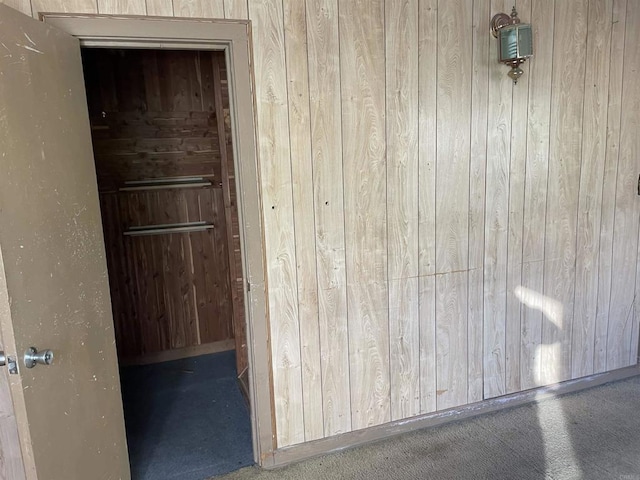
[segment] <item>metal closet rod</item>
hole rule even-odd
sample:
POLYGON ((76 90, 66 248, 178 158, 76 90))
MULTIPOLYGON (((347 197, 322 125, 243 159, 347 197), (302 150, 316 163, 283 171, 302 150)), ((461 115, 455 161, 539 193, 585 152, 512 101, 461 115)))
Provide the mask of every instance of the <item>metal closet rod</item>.
POLYGON ((202 177, 166 177, 164 178, 157 178, 140 180, 128 181, 124 182, 125 186, 118 189, 120 191, 132 191, 153 190, 179 188, 191 188, 208 186, 212 185, 210 181, 205 179, 202 177))
POLYGON ((123 235, 128 236, 141 236, 156 235, 178 233, 184 233, 204 231, 215 228, 213 224, 202 221, 198 221, 196 222, 189 222, 170 224, 135 226, 124 232, 123 235))

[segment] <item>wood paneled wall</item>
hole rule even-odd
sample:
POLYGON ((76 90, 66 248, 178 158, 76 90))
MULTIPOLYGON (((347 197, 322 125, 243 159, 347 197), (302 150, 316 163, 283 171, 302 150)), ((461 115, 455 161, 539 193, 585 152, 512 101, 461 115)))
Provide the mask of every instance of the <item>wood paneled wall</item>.
POLYGON ((149 354, 218 342, 219 348, 228 348, 226 340, 236 338, 239 375, 246 368, 247 360, 239 233, 230 127, 228 86, 224 52, 214 52, 96 49, 84 49, 83 61, 98 185, 100 193, 119 356, 121 361, 138 361, 149 354), (209 231, 141 236, 123 236, 128 229, 148 225, 180 224, 187 222, 206 222, 212 227, 209 231), (128 182, 197 176, 210 182, 210 186, 122 191, 128 182))
POLYGON ((264 214, 277 446, 285 446, 636 363, 638 339, 638 237, 640 202, 638 195, 640 90, 636 77, 640 60, 640 2, 633 0, 516 0, 520 18, 533 24, 535 57, 524 65, 525 74, 515 87, 496 60, 496 42, 488 32, 489 20, 498 11, 510 11, 513 2, 501 0, 240 0, 179 2, 166 0, 101 1, 14 0, 27 12, 77 10, 111 13, 212 16, 252 20, 258 133, 264 214))

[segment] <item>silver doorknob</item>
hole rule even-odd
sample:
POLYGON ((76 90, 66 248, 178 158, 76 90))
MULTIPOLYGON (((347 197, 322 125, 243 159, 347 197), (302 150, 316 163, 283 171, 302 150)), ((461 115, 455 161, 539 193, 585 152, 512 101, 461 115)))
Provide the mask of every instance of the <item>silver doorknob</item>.
POLYGON ((50 365, 53 361, 54 356, 52 350, 45 350, 39 353, 35 347, 29 347, 26 351, 24 355, 24 363, 26 368, 34 368, 37 364, 46 365, 50 365))

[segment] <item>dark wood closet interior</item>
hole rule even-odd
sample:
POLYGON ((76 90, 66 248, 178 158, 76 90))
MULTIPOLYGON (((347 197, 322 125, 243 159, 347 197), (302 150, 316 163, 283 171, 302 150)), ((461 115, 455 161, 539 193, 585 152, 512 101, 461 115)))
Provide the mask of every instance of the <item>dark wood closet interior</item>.
POLYGON ((151 363, 235 348, 238 376, 246 373, 247 357, 239 228, 230 117, 229 93, 224 52, 120 49, 83 49, 83 61, 106 248, 118 353, 121 364, 151 363))

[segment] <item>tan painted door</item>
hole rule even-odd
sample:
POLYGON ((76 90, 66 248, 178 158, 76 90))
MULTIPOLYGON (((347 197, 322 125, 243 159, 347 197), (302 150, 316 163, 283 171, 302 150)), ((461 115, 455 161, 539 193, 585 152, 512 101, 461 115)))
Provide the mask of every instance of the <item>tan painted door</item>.
POLYGON ((79 47, 75 38, 0 5, 0 323, 5 353, 18 359, 19 374, 8 375, 27 478, 42 480, 130 479, 101 223, 79 47), (53 350, 55 357, 52 365, 26 369, 22 353, 30 346, 53 350))

